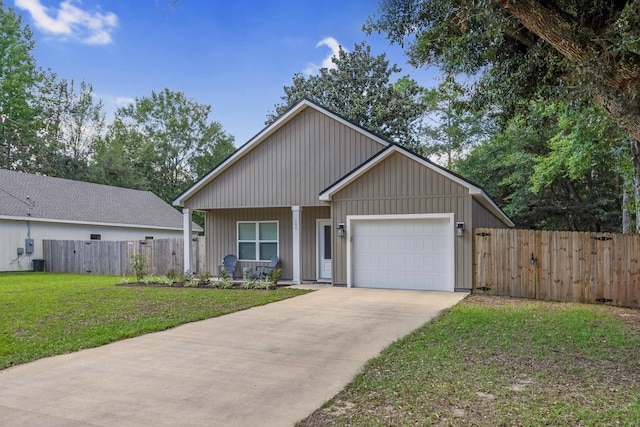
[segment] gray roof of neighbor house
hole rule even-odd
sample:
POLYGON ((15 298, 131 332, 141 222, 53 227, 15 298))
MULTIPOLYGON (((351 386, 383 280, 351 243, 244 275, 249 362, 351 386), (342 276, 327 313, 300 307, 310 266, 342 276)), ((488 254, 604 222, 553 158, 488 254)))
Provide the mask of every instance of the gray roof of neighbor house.
MULTIPOLYGON (((150 192, 37 175, 0 169, 0 217, 16 217, 25 218, 29 215, 35 220, 50 220, 54 222, 95 223, 169 229, 183 229, 183 217, 180 212, 150 192), (28 207, 27 196, 31 203, 28 207)), ((194 224, 194 232, 203 230, 194 224)))

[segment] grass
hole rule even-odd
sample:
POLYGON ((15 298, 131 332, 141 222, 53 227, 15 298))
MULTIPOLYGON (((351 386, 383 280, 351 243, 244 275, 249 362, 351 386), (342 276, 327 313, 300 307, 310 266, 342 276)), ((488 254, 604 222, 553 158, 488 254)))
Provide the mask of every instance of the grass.
POLYGON ((544 302, 472 295, 428 324, 393 344, 365 366, 364 370, 340 393, 298 425, 303 426, 335 425, 340 426, 430 426, 607 426, 611 425, 640 426, 640 311, 600 306, 544 302))
POLYGON ((185 323, 218 316, 288 298, 308 292, 303 290, 286 288, 270 291, 242 290, 228 290, 157 287, 129 287, 113 286, 121 280, 113 277, 42 273, 0 273, 0 369, 46 357, 98 346, 111 342, 173 327, 185 323))

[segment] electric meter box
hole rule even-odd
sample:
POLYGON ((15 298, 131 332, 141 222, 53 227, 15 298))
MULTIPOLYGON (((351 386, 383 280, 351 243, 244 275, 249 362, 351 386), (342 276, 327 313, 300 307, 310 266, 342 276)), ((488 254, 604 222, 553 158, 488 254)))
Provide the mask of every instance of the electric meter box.
POLYGON ((25 239, 25 253, 28 254, 32 254, 34 251, 34 239, 25 239))

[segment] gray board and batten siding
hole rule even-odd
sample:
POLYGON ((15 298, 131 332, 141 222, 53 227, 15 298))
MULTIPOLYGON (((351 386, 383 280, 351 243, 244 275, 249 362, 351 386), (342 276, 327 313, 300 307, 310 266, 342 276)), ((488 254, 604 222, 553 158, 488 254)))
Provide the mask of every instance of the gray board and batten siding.
POLYGON ((338 179, 351 171, 385 147, 382 143, 312 108, 307 108, 299 113, 277 131, 258 144, 215 178, 215 185, 207 185, 184 202, 185 207, 197 210, 250 207, 328 206, 327 202, 320 202, 318 194, 338 179))
MULTIPOLYGON (((350 185, 339 191, 332 197, 333 215, 332 220, 334 229, 340 223, 346 223, 347 215, 396 215, 438 213, 454 213, 455 222, 464 222, 467 230, 462 237, 455 239, 455 289, 472 289, 472 251, 473 239, 471 231, 476 219, 481 223, 495 216, 479 203, 475 202, 466 187, 400 153, 394 153, 353 181, 350 185), (476 209, 479 213, 471 212, 476 209)), ((346 239, 334 238, 335 257, 334 284, 347 284, 347 251, 346 239)), ((506 226, 498 219, 494 226, 506 226)))
MULTIPOLYGON (((472 219, 472 223, 473 227, 500 228, 508 228, 503 222, 483 206, 476 200, 472 198, 472 210, 473 214, 472 219)), ((471 230, 473 228, 468 228, 471 230)))

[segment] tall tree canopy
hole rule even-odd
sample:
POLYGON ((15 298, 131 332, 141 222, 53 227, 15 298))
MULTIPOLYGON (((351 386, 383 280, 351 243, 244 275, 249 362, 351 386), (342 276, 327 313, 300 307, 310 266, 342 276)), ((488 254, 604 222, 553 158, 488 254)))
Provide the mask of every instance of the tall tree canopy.
POLYGON ((89 180, 89 164, 93 156, 96 142, 102 135, 105 125, 105 114, 102 100, 95 96, 92 85, 83 81, 77 86, 73 80, 69 81, 65 79, 58 80, 55 74, 49 72, 44 79, 38 94, 38 102, 41 106, 42 114, 39 132, 44 140, 49 153, 47 162, 43 164, 42 172, 48 175, 77 180, 89 180))
POLYGON ((618 125, 637 140, 640 140, 640 33, 640 3, 636 0, 488 0, 477 1, 455 0, 384 0, 380 6, 379 15, 369 20, 365 27, 366 31, 383 31, 393 42, 404 43, 410 39, 409 56, 415 65, 434 64, 451 73, 481 73, 483 90, 479 92, 490 103, 501 106, 503 113, 512 116, 521 99, 531 99, 543 89, 549 96, 559 87, 568 87, 582 95, 595 99, 618 125))
POLYGON ((33 124, 39 113, 38 107, 34 100, 34 92, 42 77, 32 53, 34 42, 31 31, 27 25, 23 25, 21 17, 16 15, 13 9, 5 7, 0 0, 0 156, 0 166, 4 168, 26 171, 36 169, 37 158, 41 153, 40 141, 34 129, 33 124))
MULTIPOLYGON (((610 222, 604 218, 604 205, 610 214, 619 217, 621 209, 635 204, 636 223, 640 224, 640 67, 640 1, 630 0, 382 0, 378 15, 369 19, 364 30, 384 32, 393 43, 408 44, 408 53, 414 66, 435 65, 452 74, 465 73, 475 76, 474 102, 477 108, 488 108, 499 120, 503 133, 474 152, 460 167, 486 185, 498 185, 503 190, 508 189, 505 201, 529 214, 559 207, 558 200, 564 200, 574 221, 566 226, 593 229, 610 222), (538 141, 537 134, 521 133, 519 140, 508 137, 525 129, 523 121, 531 111, 531 101, 538 105, 540 100, 553 110, 565 100, 584 105, 570 112, 561 107, 563 120, 552 125, 562 130, 538 141), (587 105, 594 101, 612 121, 603 132, 585 125, 599 115, 587 105), (561 182, 565 189, 592 189, 592 194, 603 195, 601 207, 596 206, 589 194, 573 193, 572 198, 558 196, 561 182), (515 176, 511 173, 501 179, 492 170, 501 166, 506 170, 519 171, 515 176), (498 154, 497 147, 505 152, 504 156, 476 161, 487 153, 498 154), (633 184, 634 203, 629 203, 629 181, 633 184), (589 163, 592 158, 606 164, 605 169, 589 163), (500 142, 511 141, 522 149, 512 153, 513 146, 500 142), (589 208, 601 213, 597 219, 590 218, 589 208), (487 177, 492 177, 499 182, 487 182, 487 177), (620 139, 620 131, 630 137, 620 139), (522 141, 529 141, 533 146, 522 145, 522 141), (475 164, 476 171, 468 169, 475 164)), ((523 217, 527 224, 541 224, 523 217)), ((629 229, 627 216, 623 230, 629 229)))
POLYGON ((319 74, 306 77, 300 73, 293 76, 293 85, 284 87, 285 94, 281 97, 284 102, 276 105, 275 114, 268 115, 267 125, 302 98, 308 98, 363 127, 397 142, 410 146, 416 146, 418 141, 413 124, 423 114, 423 88, 407 76, 402 77, 395 82, 391 82, 391 76, 402 71, 397 65, 391 65, 384 54, 373 56, 370 47, 362 43, 355 45, 353 51, 349 52, 340 47, 339 54, 331 59, 336 68, 321 68, 319 74))
POLYGON ((184 93, 166 89, 147 97, 137 98, 133 104, 118 109, 113 124, 108 127, 107 135, 97 144, 94 162, 94 176, 96 181, 110 183, 116 180, 118 185, 151 190, 165 201, 170 202, 194 180, 225 158, 234 151, 233 138, 225 132, 219 123, 209 121, 211 107, 187 98, 184 93))
POLYGON ((566 101, 551 104, 539 99, 524 103, 521 107, 522 112, 512 119, 496 137, 483 143, 455 164, 455 170, 478 183, 490 193, 518 225, 532 228, 569 230, 620 231, 622 195, 631 167, 625 138, 611 120, 591 104, 574 103, 566 101))
POLYGON ((438 87, 428 90, 425 95, 426 109, 421 131, 424 141, 423 155, 436 156, 444 159, 444 163, 447 168, 452 168, 454 161, 462 156, 477 144, 486 139, 491 128, 491 121, 486 119, 483 113, 475 111, 469 106, 468 90, 465 86, 455 81, 454 76, 447 76, 438 87))

